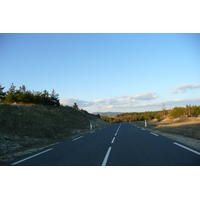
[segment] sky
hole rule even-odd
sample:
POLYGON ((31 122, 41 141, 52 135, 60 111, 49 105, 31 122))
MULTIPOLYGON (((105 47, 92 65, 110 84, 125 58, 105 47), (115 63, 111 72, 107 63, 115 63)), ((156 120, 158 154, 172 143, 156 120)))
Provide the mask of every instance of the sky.
POLYGON ((90 112, 138 112, 160 110, 164 104, 167 110, 176 106, 195 105, 200 105, 200 34, 196 33, 134 33, 31 33, 0 33, 0 84, 5 87, 6 92, 13 82, 17 89, 24 84, 28 90, 41 91, 46 90, 50 92, 54 89, 59 95, 60 104, 72 106, 76 102, 80 109, 84 109, 90 112))

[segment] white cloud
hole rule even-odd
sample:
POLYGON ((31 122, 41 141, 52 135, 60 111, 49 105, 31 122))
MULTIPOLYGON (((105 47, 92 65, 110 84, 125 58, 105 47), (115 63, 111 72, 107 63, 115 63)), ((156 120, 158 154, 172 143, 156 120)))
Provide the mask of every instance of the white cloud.
POLYGON ((92 101, 88 101, 82 100, 75 98, 65 98, 60 100, 60 104, 72 106, 75 101, 81 109, 85 109, 89 112, 105 112, 110 111, 129 112, 139 112, 146 111, 161 110, 162 108, 162 103, 165 103, 166 107, 167 110, 176 106, 195 105, 200 105, 200 98, 182 99, 176 99, 170 100, 163 102, 148 102, 158 97, 155 95, 157 94, 153 93, 149 95, 143 94, 139 95, 127 96, 120 96, 112 98, 106 99, 100 99, 92 101))
POLYGON ((60 103, 64 105, 68 105, 71 106, 76 102, 80 109, 81 108, 91 110, 91 109, 97 111, 95 110, 102 111, 112 109, 112 110, 119 109, 128 109, 133 107, 142 101, 148 101, 156 99, 158 96, 153 92, 148 92, 148 93, 133 95, 125 95, 117 96, 113 98, 101 99, 90 101, 81 100, 76 98, 65 98, 60 100, 60 103))
POLYGON ((110 98, 108 99, 98 99, 91 102, 96 103, 104 103, 108 102, 113 101, 116 99, 114 98, 110 98))
POLYGON ((200 88, 200 84, 186 84, 179 86, 178 86, 171 89, 175 91, 172 91, 172 93, 176 94, 179 93, 183 93, 187 91, 185 90, 192 89, 196 89, 200 88))
POLYGON ((153 102, 141 104, 139 104, 133 107, 134 108, 145 108, 146 111, 149 110, 153 107, 157 110, 161 110, 162 108, 162 104, 165 103, 165 104, 168 108, 166 109, 174 108, 172 107, 179 106, 177 107, 183 106, 183 107, 190 104, 191 105, 200 105, 200 98, 192 98, 190 99, 176 99, 170 100, 163 102, 153 102))
POLYGON ((189 99, 178 99, 170 100, 165 102, 166 104, 166 105, 174 107, 175 106, 181 106, 190 105, 188 104, 193 105, 200 105, 200 98, 193 98, 189 99))
POLYGON ((149 93, 141 94, 133 96, 134 99, 144 101, 144 100, 147 101, 152 100, 157 98, 159 97, 155 94, 157 93, 151 92, 147 92, 149 93))
POLYGON ((162 104, 162 102, 150 102, 152 103, 139 104, 133 107, 136 107, 134 108, 141 107, 146 107, 157 106, 162 104))
POLYGON ((74 106, 72 105, 76 102, 79 107, 86 107, 91 106, 95 103, 87 101, 78 99, 79 98, 63 98, 65 99, 60 99, 60 103, 64 105, 74 106))
POLYGON ((114 98, 121 99, 130 99, 136 101, 147 101, 152 100, 158 98, 158 97, 155 92, 148 92, 148 93, 133 95, 122 95, 114 98))

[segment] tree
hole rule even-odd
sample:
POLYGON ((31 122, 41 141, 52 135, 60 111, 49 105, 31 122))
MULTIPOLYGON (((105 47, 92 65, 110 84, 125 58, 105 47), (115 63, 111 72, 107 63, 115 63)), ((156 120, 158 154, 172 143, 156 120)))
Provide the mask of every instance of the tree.
POLYGON ((43 92, 38 91, 34 91, 31 93, 31 91, 29 96, 31 96, 31 94, 33 95, 33 99, 31 100, 32 102, 30 103, 38 104, 42 104, 42 95, 41 97, 42 93, 43 92))
POLYGON ((186 109, 182 107, 174 107, 170 112, 170 116, 174 118, 180 117, 182 115, 187 114, 186 111, 186 109))
POLYGON ((50 94, 50 99, 53 105, 60 106, 59 98, 59 94, 56 94, 55 90, 53 88, 51 95, 50 94))
POLYGON ((75 109, 79 109, 77 104, 75 102, 73 106, 75 109))
POLYGON ((2 87, 1 83, 0 85, 0 102, 4 102, 5 98, 6 92, 3 92, 3 91, 5 87, 2 87))
POLYGON ((25 85, 21 85, 23 86, 20 86, 19 91, 24 94, 25 94, 26 90, 26 89, 25 85))
POLYGON ((16 93, 15 92, 17 91, 15 89, 16 87, 13 82, 10 87, 8 92, 16 93))
POLYGON ((200 115, 200 106, 192 106, 192 111, 190 112, 194 115, 198 115, 196 116, 200 115))
POLYGON ((45 105, 50 105, 50 100, 49 102, 50 99, 49 94, 47 90, 44 90, 41 96, 42 96, 42 104, 45 105))
POLYGON ((159 112, 155 117, 157 120, 158 122, 161 118, 159 112))
POLYGON ((188 115, 190 118, 191 114, 191 105, 189 104, 190 105, 186 105, 186 108, 188 112, 188 115))
POLYGON ((10 103, 17 102, 16 90, 15 89, 16 87, 12 82, 11 86, 8 91, 5 99, 6 103, 10 103))
POLYGON ((60 106, 59 98, 59 94, 56 94, 55 90, 53 88, 51 95, 47 90, 41 91, 43 92, 37 91, 31 91, 26 89, 25 85, 20 86, 20 87, 17 91, 15 88, 17 87, 12 83, 8 91, 4 92, 3 91, 4 87, 0 84, 0 102, 11 103, 15 102, 20 103, 31 103, 35 104, 60 106))
POLYGON ((24 85, 20 86, 20 87, 17 91, 16 89, 15 95, 17 99, 18 102, 21 102, 26 103, 26 89, 25 85, 24 85))

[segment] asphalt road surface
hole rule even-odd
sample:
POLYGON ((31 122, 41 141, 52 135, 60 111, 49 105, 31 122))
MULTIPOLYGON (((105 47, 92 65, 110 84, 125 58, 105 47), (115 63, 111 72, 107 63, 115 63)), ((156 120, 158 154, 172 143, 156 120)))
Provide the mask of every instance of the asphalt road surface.
POLYGON ((27 155, 1 165, 7 166, 11 165, 12 166, 200 166, 200 152, 197 151, 187 146, 157 134, 140 128, 129 123, 116 123, 95 131, 91 131, 84 135, 61 143, 33 154, 27 155))

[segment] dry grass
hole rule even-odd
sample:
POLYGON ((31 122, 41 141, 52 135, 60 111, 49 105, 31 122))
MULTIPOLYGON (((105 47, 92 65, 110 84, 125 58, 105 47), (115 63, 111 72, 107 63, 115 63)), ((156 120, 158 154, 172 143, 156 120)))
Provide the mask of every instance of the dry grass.
MULTIPOLYGON (((180 135, 191 138, 200 140, 200 118, 195 117, 191 117, 189 118, 184 116, 179 118, 173 119, 171 119, 167 117, 160 121, 154 120, 148 121, 148 126, 147 128, 157 131, 173 134, 180 135)), ((133 123, 144 127, 144 122, 138 121, 133 123)))

